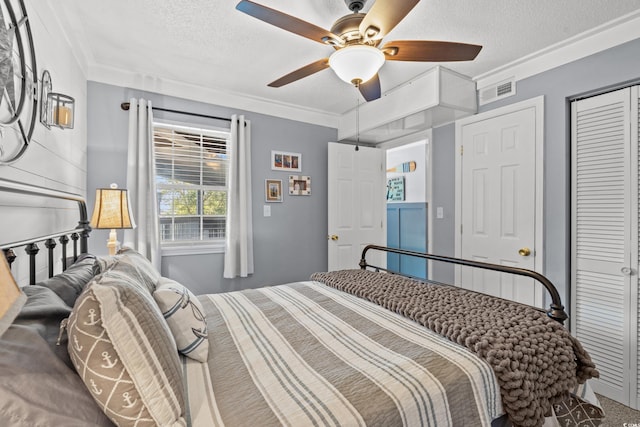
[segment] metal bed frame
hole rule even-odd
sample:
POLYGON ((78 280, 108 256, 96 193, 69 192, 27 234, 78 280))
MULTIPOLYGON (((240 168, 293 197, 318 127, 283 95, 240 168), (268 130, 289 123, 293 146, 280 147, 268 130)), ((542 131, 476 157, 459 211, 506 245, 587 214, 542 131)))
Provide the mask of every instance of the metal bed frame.
POLYGON ((10 266, 17 257, 14 249, 25 246, 25 251, 29 256, 29 284, 33 286, 36 282, 36 256, 40 249, 37 244, 43 242, 48 251, 48 274, 51 278, 54 274, 54 249, 57 245, 56 240, 62 245, 62 267, 65 271, 67 267, 67 246, 70 240, 72 241, 73 261, 77 260, 78 256, 88 252, 88 237, 91 230, 88 219, 85 199, 79 195, 71 193, 4 179, 0 179, 0 191, 27 195, 31 195, 77 202, 79 211, 79 220, 76 228, 47 235, 14 242, 0 244, 0 248, 4 253, 10 266))
MULTIPOLYGON (((36 256, 39 251, 38 243, 43 242, 48 251, 48 273, 51 278, 54 274, 54 249, 57 245, 56 237, 62 246, 62 267, 64 271, 67 267, 67 246, 70 239, 73 243, 73 262, 77 260, 78 256, 88 252, 88 239, 91 228, 89 224, 85 199, 79 195, 4 179, 0 179, 0 191, 39 196, 63 200, 75 201, 78 205, 79 211, 79 220, 76 228, 30 239, 7 243, 0 245, 10 265, 15 261, 16 255, 13 249, 24 246, 29 257, 30 285, 36 284, 36 256), (80 247, 78 253, 78 240, 80 247)), ((366 260, 366 255, 369 250, 388 252, 431 260, 484 269, 529 277, 541 283, 549 293, 552 301, 549 309, 545 311, 549 317, 563 324, 568 317, 561 300, 559 293, 551 281, 541 274, 531 270, 431 254, 374 245, 367 245, 363 250, 359 265, 362 270, 368 268, 395 274, 402 274, 388 269, 370 264, 366 260)))
MULTIPOLYGON (((517 275, 529 277, 541 283, 549 293, 552 301, 549 309, 545 312, 550 318, 564 324, 565 320, 569 317, 562 304, 560 296, 556 288, 549 279, 537 272, 526 269, 487 263, 463 259, 393 248, 374 245, 368 245, 363 249, 359 266, 363 270, 368 268, 393 274, 404 274, 381 267, 370 264, 366 261, 366 253, 370 250, 376 250, 384 252, 388 252, 431 260, 484 269, 517 275)), ((424 281, 425 280, 413 277, 412 278, 424 281)))

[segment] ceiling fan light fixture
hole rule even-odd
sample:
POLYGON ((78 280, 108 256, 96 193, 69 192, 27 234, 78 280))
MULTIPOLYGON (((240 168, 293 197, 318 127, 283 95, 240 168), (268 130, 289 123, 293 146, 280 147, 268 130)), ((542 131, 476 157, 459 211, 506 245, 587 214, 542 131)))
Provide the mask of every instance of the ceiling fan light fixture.
POLYGON ((384 63, 385 57, 383 53, 378 49, 374 47, 366 45, 353 45, 338 50, 331 55, 329 59, 329 64, 339 78, 348 83, 355 84, 354 82, 363 83, 374 77, 384 63))

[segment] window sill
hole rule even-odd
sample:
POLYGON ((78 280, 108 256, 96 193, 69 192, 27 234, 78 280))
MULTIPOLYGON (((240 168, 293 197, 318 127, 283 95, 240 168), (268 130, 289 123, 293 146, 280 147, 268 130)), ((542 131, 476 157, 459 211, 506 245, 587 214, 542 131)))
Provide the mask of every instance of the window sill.
POLYGON ((192 244, 184 243, 186 244, 166 245, 162 246, 161 250, 162 256, 183 256, 207 254, 218 253, 225 253, 225 242, 218 242, 220 243, 200 244, 192 244))

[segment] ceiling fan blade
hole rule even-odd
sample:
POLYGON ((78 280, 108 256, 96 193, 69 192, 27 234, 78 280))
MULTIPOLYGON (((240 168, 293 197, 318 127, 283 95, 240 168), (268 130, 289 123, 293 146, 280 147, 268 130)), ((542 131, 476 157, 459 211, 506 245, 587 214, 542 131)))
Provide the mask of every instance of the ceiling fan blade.
POLYGON ((336 35, 327 30, 292 16, 268 7, 260 5, 248 0, 242 0, 237 4, 236 9, 258 19, 285 30, 320 43, 325 43, 325 40, 330 40, 339 41, 336 35))
POLYGON ((376 0, 372 7, 360 23, 359 29, 361 34, 367 39, 377 40, 381 39, 393 29, 415 6, 420 0, 376 0))
POLYGON ((314 62, 298 69, 268 84, 269 87, 280 87, 298 80, 325 69, 329 67, 328 57, 314 62))
POLYGON ((359 85, 358 88, 360 92, 367 102, 372 101, 381 97, 381 90, 380 81, 377 73, 375 76, 366 82, 359 85))
POLYGON ((462 61, 473 60, 478 54, 483 46, 470 44, 452 42, 436 41, 413 40, 393 41, 385 44, 381 49, 385 54, 386 60, 405 61, 444 62, 453 61, 462 61))

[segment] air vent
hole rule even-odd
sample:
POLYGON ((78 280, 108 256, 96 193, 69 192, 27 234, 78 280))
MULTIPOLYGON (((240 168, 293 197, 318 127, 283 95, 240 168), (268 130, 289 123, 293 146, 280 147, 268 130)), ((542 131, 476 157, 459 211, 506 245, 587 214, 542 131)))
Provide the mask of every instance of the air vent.
POLYGON ((504 83, 497 86, 497 96, 499 97, 505 95, 511 94, 513 85, 513 82, 509 81, 509 82, 504 83))
POLYGON ((479 90, 479 104, 482 105, 510 96, 515 95, 515 81, 513 78, 484 88, 479 90))

